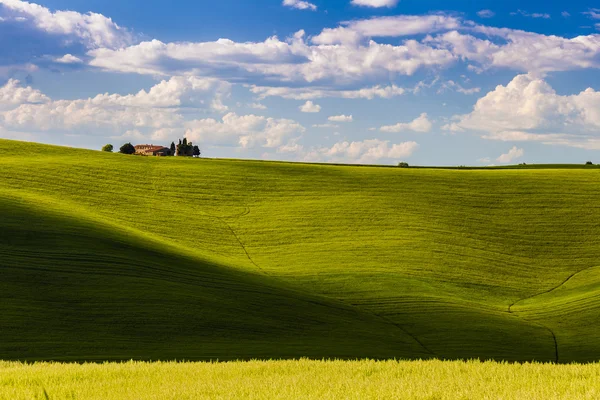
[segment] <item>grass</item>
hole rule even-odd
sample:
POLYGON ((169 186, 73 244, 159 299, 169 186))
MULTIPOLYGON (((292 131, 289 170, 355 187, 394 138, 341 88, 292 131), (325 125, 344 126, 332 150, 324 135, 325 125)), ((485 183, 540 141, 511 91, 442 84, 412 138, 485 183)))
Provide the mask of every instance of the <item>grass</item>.
POLYGON ((600 339, 592 322, 599 318, 600 260, 600 169, 585 166, 512 169, 412 169, 339 166, 250 161, 138 157, 0 140, 0 267, 0 359, 56 361, 290 358, 461 359, 473 358, 518 361, 588 362, 600 359, 600 339))
POLYGON ((600 364, 549 365, 536 363, 516 364, 471 361, 467 362, 417 361, 314 361, 303 359, 294 361, 265 361, 210 363, 137 362, 94 364, 58 364, 38 363, 30 365, 18 363, 0 363, 0 399, 21 400, 44 399, 161 399, 341 399, 513 399, 597 399, 600 395, 600 364))

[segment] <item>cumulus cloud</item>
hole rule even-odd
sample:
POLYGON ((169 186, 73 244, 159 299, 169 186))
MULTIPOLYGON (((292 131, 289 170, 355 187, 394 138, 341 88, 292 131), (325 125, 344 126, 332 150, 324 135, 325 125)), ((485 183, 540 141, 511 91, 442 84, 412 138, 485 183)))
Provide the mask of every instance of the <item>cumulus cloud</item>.
POLYGON ((502 39, 505 43, 498 44, 494 41, 477 37, 471 34, 465 34, 454 31, 448 32, 426 40, 427 42, 447 49, 456 56, 479 64, 481 69, 487 69, 493 67, 503 67, 528 72, 542 72, 574 70, 588 68, 600 68, 600 35, 579 36, 569 39, 557 36, 548 36, 534 33, 502 28, 493 28, 478 25, 472 28, 473 32, 484 34, 489 37, 502 39))
POLYGON ((19 0, 0 0, 0 12, 5 20, 13 19, 17 21, 31 23, 32 27, 49 34, 66 37, 80 42, 89 48, 96 48, 100 47, 117 48, 131 44, 133 39, 131 33, 119 26, 109 18, 99 14, 90 12, 86 14, 70 11, 60 11, 52 12, 47 8, 40 5, 19 0))
MULTIPOLYGON (((209 77, 266 88, 272 93, 284 85, 290 96, 304 100, 316 99, 301 91, 307 88, 317 92, 320 97, 387 98, 397 95, 402 90, 393 86, 381 86, 399 76, 411 76, 421 70, 438 70, 450 67, 460 60, 468 63, 470 69, 479 72, 495 67, 509 68, 525 72, 563 71, 586 68, 600 68, 600 34, 566 38, 502 28, 482 26, 453 15, 406 15, 378 17, 342 22, 338 27, 326 28, 314 37, 307 37, 304 30, 282 40, 275 36, 256 42, 240 42, 224 39, 214 41, 165 43, 158 40, 138 42, 131 33, 103 15, 94 13, 83 14, 70 11, 51 11, 43 6, 19 0, 0 0, 0 16, 5 19, 0 26, 0 48, 11 48, 7 38, 18 36, 25 49, 10 64, 23 66, 49 59, 64 62, 89 61, 89 65, 105 70, 167 77, 184 75, 209 77), (380 43, 376 39, 383 37, 403 38, 395 44, 380 43)), ((396 1, 384 0, 354 0, 362 5, 379 6, 395 5, 396 1)), ((312 3, 295 0, 285 0, 286 6, 311 8, 312 3)), ((586 12, 591 17, 599 13, 593 9, 586 12)))
POLYGON ((578 94, 566 96, 560 95, 543 79, 532 74, 517 75, 507 86, 500 85, 477 101, 471 113, 453 117, 453 121, 442 128, 454 132, 458 132, 467 130, 480 132, 486 139, 510 141, 537 141, 549 144, 565 145, 586 148, 596 148, 600 127, 600 93, 590 88, 578 94))
POLYGON ((316 5, 306 1, 298 0, 283 0, 283 5, 289 7, 302 10, 310 10, 314 11, 318 10, 316 5))
POLYGON ((398 4, 399 0, 352 0, 350 4, 357 6, 369 7, 376 8, 387 7, 389 8, 394 7, 398 4))
POLYGON ((245 115, 241 116, 234 113, 228 113, 220 120, 209 118, 187 122, 186 137, 203 143, 228 146, 240 146, 244 148, 260 147, 275 148, 284 145, 285 141, 294 139, 305 131, 304 127, 295 121, 287 119, 278 119, 252 115, 245 115))
POLYGON ((117 50, 109 49, 97 49, 88 53, 92 58, 89 64, 106 70, 155 75, 177 74, 182 75, 188 74, 219 77, 240 82, 250 82, 263 79, 278 82, 294 82, 316 86, 320 84, 335 85, 360 83, 368 79, 389 79, 390 73, 402 75, 412 75, 421 68, 449 65, 456 59, 447 49, 434 49, 415 40, 407 40, 401 45, 380 44, 372 41, 360 46, 310 46, 303 39, 303 34, 299 34, 287 42, 272 37, 263 42, 251 43, 237 43, 230 40, 220 39, 214 42, 190 43, 165 43, 155 40, 117 50))
POLYGON ((348 142, 348 141, 339 142, 330 147, 320 147, 312 150, 305 155, 305 161, 326 161, 356 163, 374 163, 384 159, 393 160, 398 160, 408 157, 413 154, 419 146, 415 141, 392 144, 388 141, 384 141, 377 139, 368 139, 370 140, 348 142))
POLYGON ((76 64, 81 63, 84 61, 78 57, 74 56, 70 54, 67 54, 63 56, 55 59, 54 61, 58 63, 69 64, 76 64))
POLYGON ((222 90, 223 82, 208 78, 184 77, 174 77, 157 84, 148 90, 142 90, 135 94, 126 95, 112 94, 101 94, 91 98, 74 100, 53 100, 31 87, 22 87, 18 81, 12 80, 0 89, 0 106, 8 106, 7 110, 0 109, 0 129, 5 137, 15 132, 39 133, 44 132, 65 135, 82 135, 103 136, 115 139, 143 141, 148 140, 170 140, 185 131, 188 138, 209 145, 222 145, 249 148, 259 147, 272 148, 289 145, 289 150, 306 129, 294 120, 271 118, 254 115, 239 115, 235 113, 228 113, 219 120, 211 118, 188 120, 181 109, 192 107, 196 109, 214 109, 216 91, 222 90))
POLYGON ((307 101, 306 103, 299 107, 300 111, 301 111, 305 113, 317 113, 321 111, 321 106, 313 103, 312 101, 307 101))
POLYGON ((353 117, 352 115, 346 116, 348 115, 338 115, 336 116, 331 116, 327 119, 330 121, 335 122, 351 122, 353 121, 353 117))
POLYGON ((29 86, 25 87, 22 86, 20 81, 15 79, 11 79, 2 87, 0 87, 0 108, 13 105, 28 104, 36 104, 48 102, 51 100, 41 92, 29 86))
POLYGON ((520 158, 524 155, 524 150, 515 146, 513 146, 508 152, 499 156, 496 161, 500 163, 510 163, 520 158))
POLYGON ((197 109, 214 109, 215 105, 222 106, 218 100, 220 96, 224 96, 230 85, 208 78, 204 79, 192 77, 174 77, 169 80, 160 82, 147 91, 142 90, 135 94, 126 95, 112 94, 100 94, 92 98, 71 100, 53 100, 31 87, 22 87, 18 81, 12 79, 4 86, 0 88, 0 104, 4 105, 4 111, 0 112, 0 124, 7 129, 34 132, 58 132, 63 133, 81 131, 91 135, 107 135, 119 132, 136 130, 148 135, 157 130, 178 127, 183 128, 185 119, 180 111, 182 107, 193 107, 197 109))
POLYGON ((423 133, 430 132, 433 126, 432 122, 428 118, 428 113, 423 113, 413 121, 406 123, 398 123, 394 125, 382 126, 380 129, 382 132, 395 133, 407 131, 411 131, 423 133))
MULTIPOLYGON (((130 72, 154 75, 182 75, 211 76, 230 81, 244 83, 271 93, 279 91, 299 99, 307 88, 319 93, 319 97, 340 96, 379 96, 379 94, 359 94, 354 91, 340 88, 363 86, 403 75, 410 76, 423 69, 436 70, 447 68, 460 60, 467 62, 470 69, 480 72, 493 67, 509 68, 525 72, 563 71, 586 68, 600 68, 600 35, 591 35, 568 38, 540 34, 511 29, 483 26, 454 16, 438 15, 380 17, 344 22, 336 28, 325 28, 316 36, 308 38, 303 30, 284 40, 274 36, 262 42, 235 42, 226 38, 210 42, 192 42, 164 43, 158 40, 147 41, 120 49, 102 48, 89 50, 90 65, 111 71, 130 72), (379 43, 375 39, 381 37, 409 37, 396 44, 379 43), (427 35, 422 39, 409 38, 416 35, 427 35)), ((318 98, 305 93, 303 100, 318 98)))

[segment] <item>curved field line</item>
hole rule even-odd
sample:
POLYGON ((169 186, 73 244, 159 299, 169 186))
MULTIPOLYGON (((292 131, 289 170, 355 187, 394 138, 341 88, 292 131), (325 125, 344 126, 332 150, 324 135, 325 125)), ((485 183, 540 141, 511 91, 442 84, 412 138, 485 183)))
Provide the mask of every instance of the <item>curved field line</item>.
POLYGON ((555 287, 539 293, 520 299, 512 303, 508 307, 508 312, 513 313, 511 308, 517 304, 517 303, 536 297, 552 292, 558 289, 567 283, 573 278, 577 275, 586 271, 592 268, 594 268, 597 266, 591 266, 585 268, 570 275, 561 283, 555 287))
POLYGON ((510 308, 514 303, 510 306, 509 305, 508 313, 509 313, 529 323, 545 329, 551 334, 554 342, 555 362, 555 363, 559 363, 559 356, 558 343, 556 335, 552 329, 545 325, 520 317, 511 310, 510 308))
MULTIPOLYGON (((512 307, 521 302, 530 299, 546 294, 550 293, 558 289, 567 283, 577 275, 583 272, 595 267, 596 266, 590 266, 569 275, 563 282, 556 286, 545 291, 523 298, 519 299, 512 303, 508 307, 508 313, 516 315, 512 310, 512 307)), ((534 322, 525 318, 518 317, 528 322, 539 326, 544 328, 550 332, 553 338, 555 347, 555 362, 558 363, 559 361, 559 355, 558 344, 556 335, 551 328, 537 322, 534 322)))

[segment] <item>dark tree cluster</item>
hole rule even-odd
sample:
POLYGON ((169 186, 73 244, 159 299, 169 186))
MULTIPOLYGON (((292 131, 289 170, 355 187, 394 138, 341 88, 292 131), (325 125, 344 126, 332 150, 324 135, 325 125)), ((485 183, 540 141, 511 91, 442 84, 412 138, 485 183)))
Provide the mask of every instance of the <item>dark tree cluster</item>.
POLYGON ((127 143, 120 147, 120 148, 119 152, 123 154, 135 154, 136 151, 134 146, 130 143, 127 143))
MULTIPOLYGON (((187 138, 183 137, 185 138, 179 140, 179 144, 176 146, 176 150, 175 155, 180 156, 199 157, 201 154, 199 147, 191 142, 187 142, 187 138)), ((175 145, 172 143, 172 147, 175 145)))

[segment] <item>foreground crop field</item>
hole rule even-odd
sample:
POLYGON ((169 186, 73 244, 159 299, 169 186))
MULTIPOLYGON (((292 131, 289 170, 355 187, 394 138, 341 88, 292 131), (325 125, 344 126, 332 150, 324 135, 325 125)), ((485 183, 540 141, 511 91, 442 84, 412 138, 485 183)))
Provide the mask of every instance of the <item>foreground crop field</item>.
POLYGON ((121 364, 54 364, 40 363, 29 365, 18 363, 0 363, 0 399, 21 400, 44 399, 132 399, 287 399, 514 399, 597 399, 600 395, 600 364, 579 365, 515 364, 489 362, 395 361, 299 361, 264 361, 213 363, 154 363, 132 362, 121 364))
POLYGON ((593 167, 501 170, 411 169, 317 165, 251 161, 138 157, 0 140, 0 359, 39 360, 190 360, 272 358, 396 358, 489 359, 519 361, 587 362, 600 359, 600 186, 600 170, 593 167))

